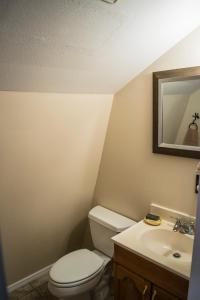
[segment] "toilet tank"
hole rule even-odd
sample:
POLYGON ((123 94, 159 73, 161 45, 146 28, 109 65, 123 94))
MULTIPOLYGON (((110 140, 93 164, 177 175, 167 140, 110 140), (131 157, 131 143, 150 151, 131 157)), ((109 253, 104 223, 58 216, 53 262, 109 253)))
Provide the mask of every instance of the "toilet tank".
POLYGON ((91 234, 93 242, 95 249, 96 249, 111 257, 113 256, 114 249, 114 245, 111 239, 116 234, 121 232, 131 226, 135 224, 136 222, 130 219, 112 211, 101 206, 96 206, 90 210, 89 214, 88 214, 90 226, 91 234))

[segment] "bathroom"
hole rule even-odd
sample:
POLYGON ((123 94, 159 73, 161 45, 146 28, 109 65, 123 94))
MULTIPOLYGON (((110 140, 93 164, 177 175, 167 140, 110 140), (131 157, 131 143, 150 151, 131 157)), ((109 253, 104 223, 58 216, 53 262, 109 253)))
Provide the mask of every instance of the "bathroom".
POLYGON ((0 123, 1 158, 0 179, 0 204, 1 240, 6 282, 9 298, 14 300, 43 299, 57 299, 47 289, 48 273, 53 264, 65 255, 79 249, 94 249, 91 237, 88 214, 93 207, 100 206, 136 222, 142 220, 148 212, 152 203, 191 216, 197 216, 197 194, 195 193, 196 169, 199 159, 195 157, 178 156, 152 152, 153 92, 152 73, 170 70, 195 67, 200 65, 200 26, 198 1, 156 1, 149 3, 145 1, 119 0, 112 4, 99 0, 50 1, 16 0, 0 2, 0 123), (47 282, 39 282, 43 274, 47 282))

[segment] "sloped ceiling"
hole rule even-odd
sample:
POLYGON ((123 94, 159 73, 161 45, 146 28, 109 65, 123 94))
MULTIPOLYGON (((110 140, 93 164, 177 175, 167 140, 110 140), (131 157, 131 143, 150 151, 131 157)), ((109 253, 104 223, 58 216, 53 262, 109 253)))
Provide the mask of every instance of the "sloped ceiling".
POLYGON ((147 0, 119 0, 113 5, 97 0, 0 0, 0 90, 78 93, 115 93, 131 79, 144 69, 160 56, 200 25, 200 0, 173 0, 168 1, 158 0, 151 1, 147 0))

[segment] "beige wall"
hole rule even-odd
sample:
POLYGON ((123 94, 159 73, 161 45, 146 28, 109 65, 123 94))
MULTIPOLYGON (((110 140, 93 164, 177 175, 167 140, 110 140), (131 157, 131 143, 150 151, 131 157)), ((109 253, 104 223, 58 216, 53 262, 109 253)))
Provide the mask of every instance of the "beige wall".
POLYGON ((152 153, 152 72, 155 71, 200 65, 200 28, 184 40, 159 59, 152 65, 120 91, 115 96, 100 168, 95 194, 95 201, 107 207, 137 220, 143 217, 146 213, 151 202, 157 203, 163 205, 189 213, 194 215, 196 204, 196 196, 194 192, 195 178, 195 168, 198 160, 185 158, 162 155, 152 153))
POLYGON ((107 95, 78 95, 0 92, 0 192, 1 196, 0 205, 0 211, 1 227, 8 283, 18 280, 52 263, 69 250, 80 247, 85 227, 85 223, 91 203, 99 165, 113 96, 107 95))

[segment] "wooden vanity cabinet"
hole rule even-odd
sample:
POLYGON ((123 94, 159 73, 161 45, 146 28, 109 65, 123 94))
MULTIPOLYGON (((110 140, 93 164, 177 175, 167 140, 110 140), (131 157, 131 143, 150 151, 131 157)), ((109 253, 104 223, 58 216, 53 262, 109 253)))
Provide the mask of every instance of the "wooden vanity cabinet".
POLYGON ((189 282, 185 279, 141 257, 115 244, 114 259, 114 266, 115 288, 115 300, 187 300, 188 288, 189 282))
MULTIPOLYGON (((174 300, 181 299, 160 288, 155 286, 153 286, 152 293, 152 298, 150 299, 155 300, 174 300)), ((184 298, 187 299, 187 298, 188 297, 184 298)))
POLYGON ((115 299, 120 300, 150 300, 151 283, 148 281, 127 270, 120 266, 117 266, 116 273, 117 282, 115 292, 115 299))

